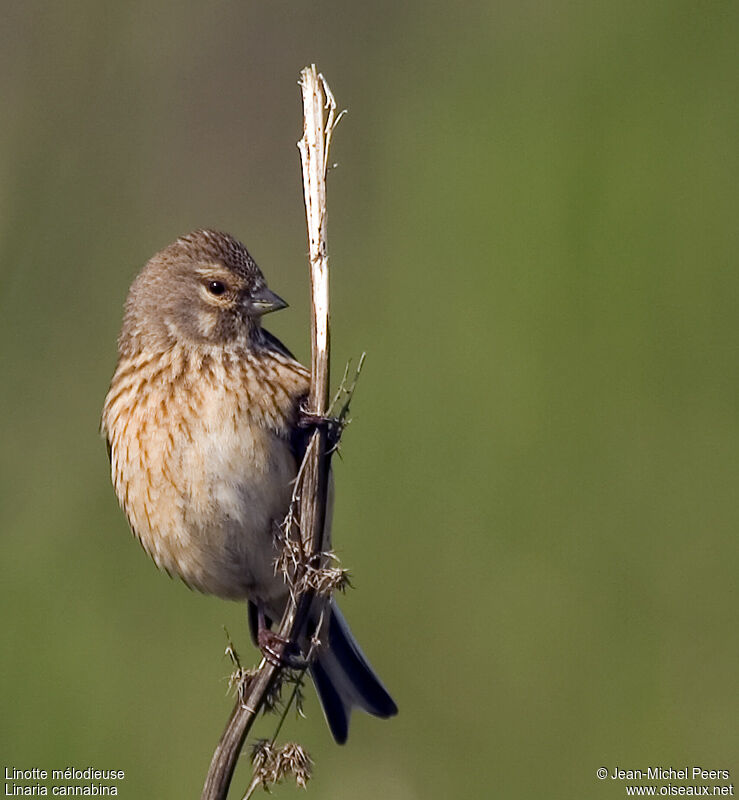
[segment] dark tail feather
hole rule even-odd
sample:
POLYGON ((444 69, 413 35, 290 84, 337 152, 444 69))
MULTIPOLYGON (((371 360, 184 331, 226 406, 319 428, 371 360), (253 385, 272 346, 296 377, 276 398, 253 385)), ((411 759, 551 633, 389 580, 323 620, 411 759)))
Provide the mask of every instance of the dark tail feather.
POLYGON ((337 743, 342 744, 347 740, 349 718, 353 707, 358 706, 370 714, 382 718, 391 717, 397 713, 397 707, 359 647, 341 613, 332 602, 328 630, 328 647, 322 650, 310 670, 328 725, 337 743))
POLYGON ((348 734, 349 712, 319 659, 309 669, 326 719, 335 741, 339 744, 345 744, 348 734))

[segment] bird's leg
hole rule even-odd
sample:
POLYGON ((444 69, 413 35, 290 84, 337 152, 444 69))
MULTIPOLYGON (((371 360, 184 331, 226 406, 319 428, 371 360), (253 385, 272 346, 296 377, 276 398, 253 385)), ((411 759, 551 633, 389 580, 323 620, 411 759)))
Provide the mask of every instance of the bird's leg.
POLYGON ((274 666, 285 667, 292 669, 302 670, 308 666, 308 662, 300 655, 297 646, 284 637, 270 630, 266 622, 263 603, 257 602, 257 642, 260 650, 265 659, 274 666))

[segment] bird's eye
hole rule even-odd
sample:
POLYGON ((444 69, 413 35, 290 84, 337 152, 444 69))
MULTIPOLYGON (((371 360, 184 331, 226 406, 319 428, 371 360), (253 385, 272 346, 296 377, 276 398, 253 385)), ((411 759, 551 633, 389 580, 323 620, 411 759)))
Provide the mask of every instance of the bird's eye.
POLYGON ((219 296, 223 295, 226 291, 226 286, 222 281, 213 280, 208 282, 207 287, 208 290, 212 295, 219 296))

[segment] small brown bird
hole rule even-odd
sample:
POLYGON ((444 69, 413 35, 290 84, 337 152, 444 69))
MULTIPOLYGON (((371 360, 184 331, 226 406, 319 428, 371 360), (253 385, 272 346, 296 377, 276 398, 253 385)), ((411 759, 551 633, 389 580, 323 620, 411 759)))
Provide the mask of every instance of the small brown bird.
MULTIPOLYGON (((289 589, 273 565, 278 554, 276 533, 287 512, 305 437, 300 422, 300 406, 308 391, 310 374, 279 341, 260 326, 263 314, 284 308, 287 304, 268 288, 263 275, 243 245, 228 234, 201 229, 180 238, 150 259, 130 288, 119 340, 119 359, 103 409, 102 430, 108 442, 114 488, 134 534, 158 566, 197 590, 226 598, 248 601, 253 635, 257 641, 264 626, 282 617, 289 589)), ((331 731, 337 742, 346 742, 350 712, 355 705, 383 719, 397 713, 397 707, 361 651, 333 600, 328 614, 327 639, 309 668, 331 731)))

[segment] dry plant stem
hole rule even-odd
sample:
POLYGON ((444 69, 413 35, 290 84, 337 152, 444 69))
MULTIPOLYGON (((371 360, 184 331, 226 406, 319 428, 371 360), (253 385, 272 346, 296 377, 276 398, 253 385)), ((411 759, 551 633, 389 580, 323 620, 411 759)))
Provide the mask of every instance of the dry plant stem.
MULTIPOLYGON (((300 81, 304 112, 304 134, 298 145, 301 156, 309 242, 312 297, 312 335, 311 384, 307 412, 322 417, 327 413, 329 398, 329 282, 326 234, 326 190, 325 183, 331 135, 337 121, 333 96, 325 80, 313 66, 302 69, 300 81)), ((200 800, 226 800, 236 763, 244 742, 281 668, 262 659, 256 674, 237 701, 214 753, 200 800)), ((326 511, 329 463, 326 426, 317 426, 308 446, 301 471, 299 518, 303 552, 310 563, 322 552, 322 535, 326 511)), ((277 632, 290 641, 296 642, 313 600, 313 592, 306 591, 296 596, 291 596, 277 632)))
MULTIPOLYGON (((326 229, 326 178, 331 137, 337 121, 334 98, 323 76, 312 66, 301 71, 300 83, 304 110, 304 134, 298 145, 301 157, 307 224, 313 306, 311 318, 311 384, 307 411, 322 418, 328 413, 330 372, 329 365, 330 334, 329 327, 329 274, 326 229)), ((316 426, 306 455, 300 500, 300 534, 304 552, 311 563, 323 549, 323 531, 326 513, 329 466, 327 431, 325 426, 316 426)), ((313 597, 312 591, 306 591, 300 596, 296 613, 296 630, 301 630, 306 619, 313 597)))
POLYGON ((251 781, 247 789, 242 798, 242 800, 249 800, 252 796, 261 783, 261 779, 259 773, 255 770, 251 781))

